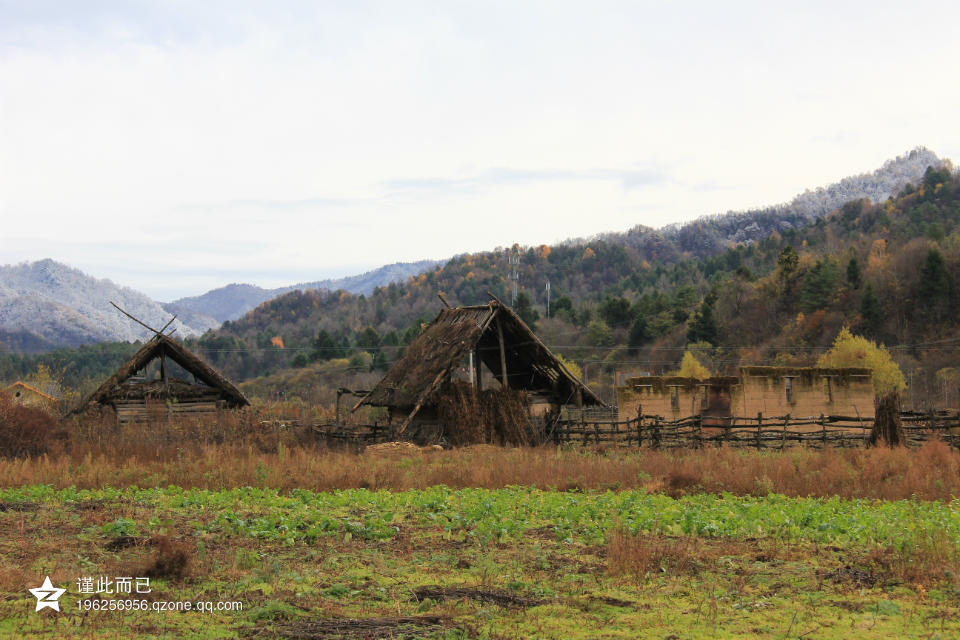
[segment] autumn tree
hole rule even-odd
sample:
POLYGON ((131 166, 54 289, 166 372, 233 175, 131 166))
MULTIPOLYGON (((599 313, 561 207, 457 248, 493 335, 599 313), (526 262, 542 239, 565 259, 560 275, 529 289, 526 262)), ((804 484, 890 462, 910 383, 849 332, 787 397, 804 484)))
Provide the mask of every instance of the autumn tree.
POLYGON ((679 369, 673 374, 677 376, 692 378, 699 380, 704 380, 711 377, 711 372, 696 358, 692 352, 687 351, 683 354, 679 369))
POLYGON ((819 367, 843 368, 848 367, 865 367, 872 370, 874 387, 877 397, 875 419, 869 440, 872 445, 883 442, 891 446, 903 444, 905 439, 899 416, 899 393, 907 387, 904 377, 899 367, 885 348, 861 336, 854 336, 845 326, 839 333, 831 349, 820 357, 817 363, 819 367))
POLYGON ((836 368, 859 367, 871 369, 875 391, 879 396, 893 391, 899 392, 906 388, 905 379, 900 369, 886 348, 864 337, 852 334, 848 327, 844 327, 838 334, 830 350, 819 357, 817 367, 836 368))

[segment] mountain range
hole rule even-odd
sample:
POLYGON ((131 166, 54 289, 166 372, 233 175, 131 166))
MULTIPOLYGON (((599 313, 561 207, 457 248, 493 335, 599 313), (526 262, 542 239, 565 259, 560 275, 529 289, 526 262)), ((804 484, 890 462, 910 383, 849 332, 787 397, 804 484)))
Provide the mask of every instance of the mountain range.
POLYGON ((123 316, 109 304, 113 302, 148 325, 160 329, 174 314, 178 317, 171 326, 180 337, 194 337, 220 325, 223 321, 237 318, 264 301, 290 291, 313 289, 345 290, 357 294, 371 292, 375 287, 406 279, 438 264, 434 261, 392 264, 357 276, 306 283, 275 289, 264 289, 250 284, 232 284, 193 298, 186 298, 169 303, 160 303, 131 288, 118 285, 108 279, 98 279, 50 258, 37 261, 0 267, 0 349, 20 353, 39 353, 62 347, 70 347, 108 341, 132 341, 150 338, 151 332, 123 316))
POLYGON ((400 282, 429 270, 443 262, 434 260, 424 260, 411 263, 394 263, 358 275, 337 279, 330 279, 271 289, 267 289, 248 284, 232 284, 212 290, 200 296, 182 298, 162 305, 168 312, 178 314, 187 312, 210 316, 220 322, 237 319, 263 302, 292 291, 320 290, 325 289, 330 291, 343 290, 356 294, 369 295, 376 287, 385 286, 392 282, 400 282))
MULTIPOLYGON (((129 341, 147 338, 150 333, 115 311, 108 302, 113 301, 151 326, 163 326, 172 313, 178 316, 174 326, 181 337, 195 337, 225 322, 237 320, 263 303, 297 291, 342 289, 351 293, 369 295, 375 288, 408 280, 412 276, 431 271, 443 263, 431 260, 393 264, 353 277, 304 283, 270 290, 249 284, 231 284, 200 295, 162 304, 133 289, 89 276, 78 270, 49 259, 0 267, 0 349, 24 353, 36 353, 56 348, 108 341, 129 341)), ((674 264, 687 259, 709 258, 737 245, 748 245, 778 233, 800 228, 854 200, 884 201, 910 184, 920 184, 928 167, 944 164, 932 151, 921 147, 889 161, 873 172, 845 178, 834 184, 799 194, 790 202, 761 209, 706 216, 692 222, 655 229, 640 224, 626 232, 601 234, 591 239, 570 240, 559 247, 583 246, 590 241, 601 241, 636 251, 640 258, 662 264, 674 264)))

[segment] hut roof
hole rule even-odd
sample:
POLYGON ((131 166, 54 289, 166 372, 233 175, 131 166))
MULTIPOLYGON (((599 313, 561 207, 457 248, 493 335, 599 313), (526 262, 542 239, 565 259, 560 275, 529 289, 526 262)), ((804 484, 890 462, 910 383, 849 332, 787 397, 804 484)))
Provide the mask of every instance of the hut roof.
POLYGON ((21 389, 34 394, 50 402, 57 403, 58 399, 22 381, 18 381, 11 384, 7 387, 7 390, 12 392, 16 389, 21 389))
POLYGON ((579 389, 584 404, 605 405, 598 397, 563 365, 510 308, 495 299, 488 304, 443 309, 430 325, 407 348, 404 354, 367 396, 353 408, 367 405, 416 410, 465 358, 472 351, 476 351, 480 359, 501 383, 505 377, 501 366, 500 333, 503 337, 507 387, 549 395, 559 404, 571 403, 579 389))
POLYGON ((250 404, 242 392, 225 377, 198 356, 192 353, 171 338, 161 333, 157 333, 131 358, 124 364, 80 405, 80 410, 95 402, 103 404, 108 401, 111 392, 155 359, 165 355, 205 384, 219 392, 228 405, 233 407, 246 406, 250 404))

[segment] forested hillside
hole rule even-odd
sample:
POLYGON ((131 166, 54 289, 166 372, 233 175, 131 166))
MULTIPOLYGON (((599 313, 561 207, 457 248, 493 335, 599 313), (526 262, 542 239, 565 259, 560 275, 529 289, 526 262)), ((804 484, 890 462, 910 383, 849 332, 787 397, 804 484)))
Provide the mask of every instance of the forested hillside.
POLYGON ((439 309, 438 291, 453 304, 475 304, 487 301, 487 291, 509 301, 508 255, 517 253, 520 291, 515 308, 555 350, 584 367, 588 381, 609 392, 615 370, 660 373, 675 368, 687 344, 700 343, 699 355, 715 373, 731 372, 738 364, 811 364, 844 324, 895 347, 896 357, 913 382, 915 402, 933 402, 944 389, 958 402, 954 387, 956 353, 949 340, 960 335, 951 320, 960 302, 960 187, 948 168, 929 169, 918 186, 909 185, 898 196, 877 204, 858 199, 804 226, 775 231, 758 242, 742 243, 700 260, 687 251, 662 259, 655 247, 611 237, 557 246, 520 247, 461 256, 404 284, 378 288, 368 297, 338 292, 294 292, 271 301, 192 344, 232 376, 245 379, 334 359, 355 358, 348 370, 383 369, 439 309), (551 283, 551 305, 547 312, 545 282, 551 283))
MULTIPOLYGON (((518 247, 458 256, 445 265, 401 283, 375 288, 370 295, 298 290, 262 304, 240 318, 187 343, 236 380, 254 380, 246 387, 262 395, 281 393, 329 403, 336 385, 366 387, 440 309, 439 292, 453 305, 486 303, 487 291, 509 302, 511 289, 509 257, 516 255, 519 291, 515 309, 553 349, 581 367, 589 383, 610 400, 615 372, 663 373, 674 369, 690 344, 713 373, 731 373, 740 364, 812 364, 844 325, 890 346, 912 385, 905 399, 919 407, 960 403, 956 346, 960 333, 952 320, 960 304, 960 185, 948 166, 937 165, 894 196, 876 204, 867 199, 850 200, 823 217, 798 212, 778 218, 775 210, 721 216, 666 231, 636 230, 552 246, 518 247), (757 240, 735 241, 740 223, 755 233, 769 223, 774 228, 757 240), (550 283, 551 298, 548 310, 546 283, 550 283)), ((22 358, 3 373, 28 370, 35 360, 22 358)), ((912 163, 929 153, 919 149, 910 156, 912 163)))

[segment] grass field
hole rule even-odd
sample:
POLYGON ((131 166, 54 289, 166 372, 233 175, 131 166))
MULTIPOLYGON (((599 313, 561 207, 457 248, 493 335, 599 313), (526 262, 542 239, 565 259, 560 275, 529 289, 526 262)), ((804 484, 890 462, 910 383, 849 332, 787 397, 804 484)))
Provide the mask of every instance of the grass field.
MULTIPOLYGON (((490 638, 952 638, 960 636, 960 500, 886 500, 719 493, 692 486, 666 493, 645 487, 612 490, 569 486, 565 490, 528 487, 316 490, 259 488, 197 489, 77 488, 8 484, 0 493, 0 637, 19 637, 490 638), (114 596, 81 594, 77 579, 150 576, 150 594, 114 596), (37 599, 29 593, 46 575, 67 592, 60 599, 62 611, 34 611, 37 599), (154 603, 185 602, 240 602, 241 611, 153 611, 154 603), (105 599, 143 599, 145 611, 92 610, 105 599)), ((421 465, 417 457, 389 459, 391 468, 421 465)))

